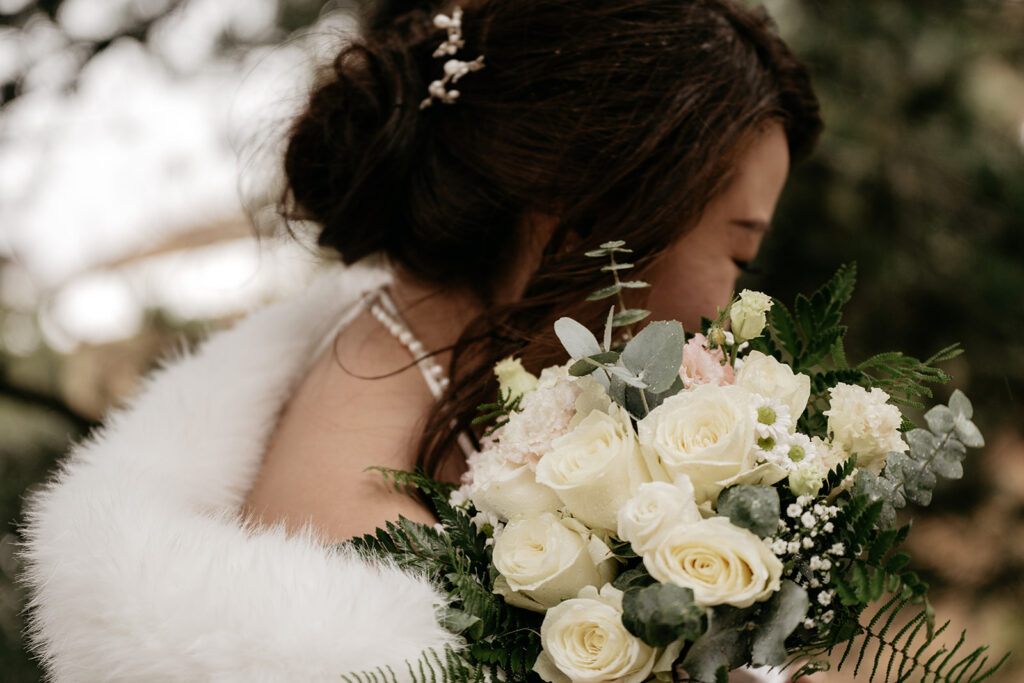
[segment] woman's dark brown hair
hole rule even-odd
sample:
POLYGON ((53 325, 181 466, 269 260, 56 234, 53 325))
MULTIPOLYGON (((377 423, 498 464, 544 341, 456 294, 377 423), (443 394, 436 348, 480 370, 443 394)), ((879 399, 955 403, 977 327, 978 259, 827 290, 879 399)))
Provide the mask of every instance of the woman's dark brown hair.
POLYGON ((487 312, 471 324, 454 349, 449 392, 436 406, 424 430, 418 462, 435 474, 480 405, 495 398, 492 364, 508 355, 520 355, 532 369, 565 361, 551 329, 555 318, 566 314, 596 326, 607 309, 582 303, 587 293, 604 285, 605 275, 581 258, 581 250, 611 239, 627 240, 641 269, 654 263, 660 254, 698 221, 704 208, 726 184, 735 152, 769 120, 783 123, 793 162, 809 154, 821 129, 818 105, 805 70, 777 35, 767 15, 730 0, 475 0, 463 2, 464 60, 485 54, 486 68, 459 81, 459 102, 418 109, 430 81, 441 77, 443 60, 431 56, 446 34, 432 24, 432 16, 451 5, 381 10, 361 39, 344 47, 293 129, 284 162, 290 191, 283 208, 288 217, 312 220, 321 226, 319 244, 334 248, 346 263, 380 251, 411 275, 443 287, 468 287, 481 298, 487 312), (502 303, 494 298, 514 262, 523 218, 533 211, 558 217, 558 225, 520 300, 502 303))

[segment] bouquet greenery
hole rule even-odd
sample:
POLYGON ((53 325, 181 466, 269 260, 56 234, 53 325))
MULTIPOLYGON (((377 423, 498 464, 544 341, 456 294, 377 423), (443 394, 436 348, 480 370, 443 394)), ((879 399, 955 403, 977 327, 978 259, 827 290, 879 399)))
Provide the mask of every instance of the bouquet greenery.
MULTIPOLYGON (((867 680, 982 681, 1002 663, 989 664, 984 647, 965 654, 936 640, 949 624, 936 628, 923 581, 907 568, 909 556, 897 550, 910 530, 897 524, 897 511, 909 503, 928 505, 938 480, 960 478, 967 449, 985 444, 962 392, 924 413, 924 427, 916 427, 899 408, 922 408, 931 384, 950 380, 935 364, 960 354, 953 346, 922 362, 894 351, 851 366, 844 353, 841 310, 854 290, 855 268, 845 267, 811 297, 799 296, 792 309, 760 292, 745 290, 699 332, 688 336, 677 321, 650 322, 634 335, 632 330, 649 312, 625 307, 623 293, 647 283, 621 280, 630 250, 621 242, 608 242, 586 256, 604 261, 613 281, 589 299, 614 299, 601 339, 575 320, 560 318, 554 329, 571 359, 534 377, 512 358, 495 367, 501 389, 497 402, 481 407, 489 427, 460 488, 417 473, 381 470, 399 486, 420 491, 431 501, 440 524, 432 527, 402 519, 350 544, 370 558, 383 559, 430 576, 449 591, 443 625, 465 639, 462 650, 428 654, 408 667, 413 680, 606 681, 689 680, 724 683, 730 670, 744 665, 790 667, 795 677, 827 668, 830 653, 867 680)), ((347 680, 398 680, 393 670, 348 674, 347 680)))

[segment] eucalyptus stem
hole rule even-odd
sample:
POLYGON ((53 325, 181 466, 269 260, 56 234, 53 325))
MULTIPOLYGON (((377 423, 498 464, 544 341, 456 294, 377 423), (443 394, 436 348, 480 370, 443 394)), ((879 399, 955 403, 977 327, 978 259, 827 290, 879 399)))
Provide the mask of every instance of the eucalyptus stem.
MULTIPOLYGON (((615 252, 612 248, 609 252, 609 256, 612 268, 611 270, 615 284, 618 288, 617 297, 619 305, 619 311, 623 312, 627 310, 622 291, 621 281, 618 275, 618 270, 614 267, 618 265, 615 258, 615 252)), ((625 327, 624 331, 624 335, 627 342, 633 338, 631 330, 632 324, 625 327)))

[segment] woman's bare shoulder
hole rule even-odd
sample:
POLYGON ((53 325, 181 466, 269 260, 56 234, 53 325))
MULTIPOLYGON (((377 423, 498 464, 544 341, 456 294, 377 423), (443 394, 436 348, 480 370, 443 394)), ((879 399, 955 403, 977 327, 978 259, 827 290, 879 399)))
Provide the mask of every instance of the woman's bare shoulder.
POLYGON ((245 514, 267 525, 283 521, 289 529, 299 529, 309 521, 332 540, 342 540, 371 531, 385 522, 402 516, 418 521, 433 522, 430 512, 414 499, 390 489, 379 473, 365 471, 373 465, 407 470, 415 466, 415 449, 423 419, 433 400, 415 366, 392 376, 380 376, 408 364, 409 355, 368 321, 360 317, 315 362, 290 399, 269 442, 258 478, 245 503, 245 514))

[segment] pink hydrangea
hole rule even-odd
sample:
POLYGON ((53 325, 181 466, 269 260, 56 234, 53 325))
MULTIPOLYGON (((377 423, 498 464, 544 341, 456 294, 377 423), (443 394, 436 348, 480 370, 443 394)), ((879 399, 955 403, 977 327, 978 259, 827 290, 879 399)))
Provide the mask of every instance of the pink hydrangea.
POLYGON ((682 365, 680 369, 680 375, 686 388, 698 385, 710 384, 720 386, 734 384, 735 376, 732 366, 726 363, 724 353, 721 348, 709 349, 708 341, 704 335, 697 334, 684 346, 682 365))

